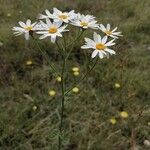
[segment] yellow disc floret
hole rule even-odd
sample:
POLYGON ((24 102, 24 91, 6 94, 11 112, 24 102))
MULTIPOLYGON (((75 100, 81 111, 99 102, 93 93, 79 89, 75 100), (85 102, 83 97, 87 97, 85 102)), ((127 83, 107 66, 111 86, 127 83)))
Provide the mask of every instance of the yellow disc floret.
POLYGON ((49 28, 48 32, 51 33, 56 33, 57 32, 57 28, 56 27, 53 27, 49 28))
POLYGON ((101 43, 97 43, 99 44, 96 44, 96 49, 101 50, 103 50, 107 47, 103 44, 101 43))
POLYGON ((106 31, 104 32, 108 35, 111 35, 113 33, 110 31, 106 31))
POLYGON ((25 28, 26 30, 30 31, 34 28, 31 26, 29 26, 25 28))
POLYGON ((66 15, 60 15, 59 18, 62 19, 67 19, 69 17, 66 15))
POLYGON ((80 24, 82 27, 87 26, 88 26, 88 23, 86 22, 81 22, 80 24))

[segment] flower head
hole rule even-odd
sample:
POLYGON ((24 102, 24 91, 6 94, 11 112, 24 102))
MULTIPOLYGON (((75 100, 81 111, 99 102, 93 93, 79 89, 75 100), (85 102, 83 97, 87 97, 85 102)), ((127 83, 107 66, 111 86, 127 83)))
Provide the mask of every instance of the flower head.
POLYGON ((109 48, 107 48, 116 44, 112 42, 114 42, 114 39, 108 42, 107 41, 108 37, 107 39, 107 36, 104 36, 102 39, 100 35, 95 32, 94 32, 93 36, 94 40, 88 39, 90 38, 85 38, 85 42, 87 43, 80 48, 85 49, 94 49, 94 50, 91 57, 93 58, 97 56, 98 55, 101 59, 105 57, 105 56, 109 56, 109 54, 112 55, 112 54, 116 54, 117 53, 113 50, 109 48))
POLYGON ((115 118, 111 118, 110 121, 110 123, 114 125, 115 123, 116 125, 116 121, 117 122, 115 118))
POLYGON ((34 111, 37 110, 37 106, 34 105, 33 108, 34 111))
POLYGON ((78 93, 79 92, 79 88, 77 87, 75 87, 71 90, 75 93, 78 93))
POLYGON ((107 24, 106 28, 103 24, 100 24, 99 29, 106 34, 106 35, 116 39, 118 39, 118 36, 122 36, 121 33, 122 32, 116 32, 117 28, 117 27, 112 30, 109 28, 111 28, 110 24, 107 24))
POLYGON ((123 118, 128 118, 128 113, 126 111, 122 111, 121 113, 120 111, 120 116, 123 118))
POLYGON ((79 68, 77 67, 73 67, 72 70, 74 72, 79 72, 79 68))
POLYGON ((79 76, 80 72, 79 74, 79 71, 76 71, 74 72, 73 73, 74 76, 79 76))
POLYGON ((62 80, 60 76, 59 76, 56 78, 57 82, 61 82, 62 80))
POLYGON ((50 96, 55 96, 56 95, 56 91, 54 90, 50 90, 49 93, 50 96))
POLYGON ((26 65, 32 65, 33 62, 31 60, 27 60, 29 61, 26 61, 26 65))
POLYGON ((63 12, 57 9, 58 8, 53 8, 53 13, 54 14, 50 15, 50 18, 54 19, 54 22, 59 22, 59 21, 67 23, 70 23, 68 22, 76 18, 76 14, 75 14, 74 10, 73 10, 69 12, 63 12))
POLYGON ((88 15, 84 15, 78 14, 76 18, 76 19, 73 20, 71 24, 75 26, 81 27, 81 28, 85 29, 90 28, 94 29, 98 29, 98 26, 97 21, 96 21, 94 16, 88 15))
POLYGON ((62 24, 62 22, 53 22, 53 23, 47 18, 46 17, 46 22, 45 24, 42 20, 40 23, 42 24, 38 27, 40 28, 38 29, 42 31, 38 31, 37 34, 42 34, 44 35, 40 36, 40 39, 43 39, 47 37, 51 37, 51 42, 55 43, 57 35, 58 37, 62 37, 62 33, 70 30, 64 29, 68 26, 67 25, 61 26, 62 24))
POLYGON ((19 25, 22 27, 13 27, 13 29, 11 30, 16 31, 13 33, 17 36, 23 34, 25 35, 25 39, 28 40, 29 40, 29 36, 31 32, 37 29, 36 26, 36 21, 35 23, 31 23, 31 20, 29 19, 25 22, 27 23, 25 23, 21 21, 19 21, 19 25))
POLYGON ((121 87, 119 83, 115 83, 115 88, 120 88, 121 87))

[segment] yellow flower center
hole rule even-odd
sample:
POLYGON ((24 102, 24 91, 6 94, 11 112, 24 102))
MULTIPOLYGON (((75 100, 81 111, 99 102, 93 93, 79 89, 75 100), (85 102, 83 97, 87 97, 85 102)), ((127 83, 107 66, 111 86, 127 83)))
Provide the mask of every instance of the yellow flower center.
POLYGON ((56 27, 53 27, 49 28, 48 32, 51 33, 56 33, 57 32, 57 28, 56 27))
POLYGON ((113 33, 110 31, 106 31, 104 32, 108 35, 111 35, 113 33))
POLYGON ((96 49, 101 50, 105 49, 107 47, 103 44, 101 43, 97 43, 99 44, 96 44, 96 49))
POLYGON ((27 26, 29 27, 24 28, 29 31, 33 29, 33 27, 31 26, 27 26))
POLYGON ((59 18, 62 19, 67 19, 69 17, 66 15, 60 15, 59 18))
POLYGON ((86 22, 81 22, 80 25, 83 26, 88 26, 88 23, 86 22))

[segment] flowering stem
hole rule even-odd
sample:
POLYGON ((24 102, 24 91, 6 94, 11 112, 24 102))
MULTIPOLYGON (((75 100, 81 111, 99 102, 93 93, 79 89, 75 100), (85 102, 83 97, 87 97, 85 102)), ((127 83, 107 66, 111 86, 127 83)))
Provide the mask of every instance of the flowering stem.
POLYGON ((89 71, 87 71, 85 75, 76 83, 78 84, 76 84, 66 92, 65 93, 66 96, 71 90, 72 92, 72 89, 76 86, 80 85, 82 82, 87 76, 94 68, 96 65, 98 61, 98 57, 95 62, 89 71))
POLYGON ((61 102, 60 119, 59 132, 59 140, 58 145, 59 143, 58 148, 58 150, 61 150, 62 144, 62 138, 63 124, 64 109, 65 95, 65 79, 64 75, 66 64, 66 41, 64 37, 63 36, 64 44, 62 50, 57 42, 56 43, 56 44, 60 53, 62 54, 63 63, 62 65, 61 80, 62 78, 61 83, 61 91, 62 95, 61 102))
POLYGON ((65 83, 64 74, 66 63, 65 59, 64 58, 63 63, 61 77, 62 78, 61 87, 62 96, 61 103, 60 117, 61 121, 60 119, 59 133, 59 148, 58 149, 60 150, 61 148, 62 142, 61 137, 62 139, 62 133, 63 121, 64 109, 65 95, 65 83))

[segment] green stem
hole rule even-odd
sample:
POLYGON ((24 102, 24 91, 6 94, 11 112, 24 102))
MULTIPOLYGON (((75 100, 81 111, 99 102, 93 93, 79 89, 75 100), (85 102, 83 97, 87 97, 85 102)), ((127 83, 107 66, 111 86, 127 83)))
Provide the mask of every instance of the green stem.
POLYGON ((62 142, 61 138, 62 136, 63 121, 64 109, 65 95, 65 82, 64 75, 66 63, 65 59, 64 58, 63 63, 61 77, 62 78, 61 87, 62 96, 61 103, 61 109, 60 113, 61 117, 60 115, 61 121, 60 119, 59 133, 59 146, 58 150, 61 150, 62 142))

